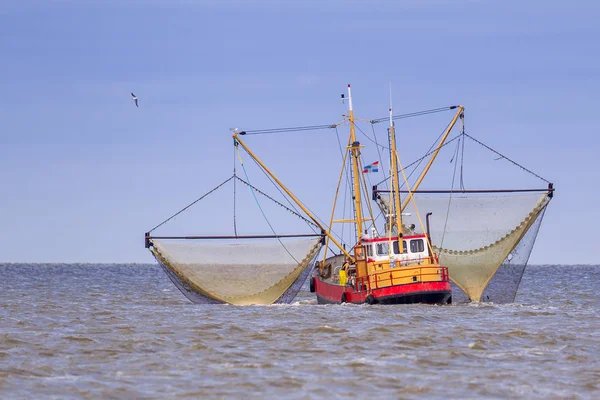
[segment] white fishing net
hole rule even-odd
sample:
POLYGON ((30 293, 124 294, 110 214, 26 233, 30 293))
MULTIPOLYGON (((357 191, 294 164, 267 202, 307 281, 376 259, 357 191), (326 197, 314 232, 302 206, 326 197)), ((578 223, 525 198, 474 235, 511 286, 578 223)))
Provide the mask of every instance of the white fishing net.
MULTIPOLYGON (((478 195, 450 194, 422 194, 416 193, 415 200, 424 225, 426 214, 431 212, 430 223, 432 245, 440 260, 440 264, 448 267, 451 280, 473 301, 480 301, 486 288, 502 265, 518 265, 522 267, 512 269, 512 275, 507 267, 503 273, 507 281, 518 281, 505 290, 512 292, 503 294, 504 299, 514 299, 515 294, 534 242, 544 210, 550 199, 546 193, 521 193, 478 195), (526 235, 536 221, 539 221, 532 235, 526 235), (518 258, 515 251, 522 242, 518 258)), ((403 225, 407 227, 413 225, 415 232, 423 232, 412 201, 403 212, 411 214, 403 217, 403 225)), ((386 205, 389 201, 388 195, 380 194, 382 200, 386 205)), ((484 300, 495 301, 488 293, 484 300)))
POLYGON ((290 294, 290 289, 299 289, 302 284, 311 263, 321 249, 321 237, 299 239, 284 238, 253 241, 246 239, 226 242, 216 242, 212 240, 152 240, 152 251, 157 260, 180 280, 184 287, 213 300, 238 305, 261 304, 271 304, 283 300, 291 300, 294 296, 290 294))

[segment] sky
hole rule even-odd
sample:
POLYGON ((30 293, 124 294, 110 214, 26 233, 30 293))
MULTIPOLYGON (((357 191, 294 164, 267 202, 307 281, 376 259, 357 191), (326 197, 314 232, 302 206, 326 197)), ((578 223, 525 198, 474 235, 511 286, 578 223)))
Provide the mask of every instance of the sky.
MULTIPOLYGON (((467 132, 555 184, 556 193, 547 210, 530 262, 534 264, 599 264, 595 251, 595 230, 600 220, 598 174, 600 59, 598 52, 600 5, 593 1, 381 1, 102 0, 11 0, 0 2, 0 217, 0 262, 153 262, 143 244, 144 232, 232 175, 234 156, 230 128, 253 129, 337 123, 347 111, 339 96, 352 84, 356 116, 369 119, 387 116, 391 84, 396 114, 459 104, 465 105, 467 132), (131 91, 139 97, 139 109, 132 103, 131 91)), ((339 150, 333 130, 247 137, 247 142, 321 219, 328 219, 339 170, 339 150)), ((410 161, 426 150, 453 115, 448 114, 398 125, 401 158, 410 161)), ((209 216, 187 231, 220 232, 231 231, 230 188, 200 208, 209 216)), ((467 174, 469 185, 513 184, 495 163, 488 170, 475 165, 467 174)), ((240 220, 251 225, 244 232, 269 233, 259 217, 240 210, 240 220)), ((546 186, 526 175, 521 182, 515 177, 514 186, 546 186)), ((265 183, 247 162, 252 183, 265 183)), ((278 231, 294 230, 277 217, 278 231)), ((429 182, 434 186, 450 185, 442 180, 429 182)), ((238 204, 250 208, 253 199, 238 204)))

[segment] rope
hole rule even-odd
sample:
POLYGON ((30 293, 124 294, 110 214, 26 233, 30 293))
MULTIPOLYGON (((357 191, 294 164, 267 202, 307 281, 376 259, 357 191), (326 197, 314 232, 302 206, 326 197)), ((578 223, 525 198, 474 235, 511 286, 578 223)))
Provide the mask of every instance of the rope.
POLYGON ((327 125, 320 125, 297 127, 277 128, 269 129, 247 130, 239 133, 242 134, 252 135, 263 134, 293 132, 312 130, 331 129, 338 127, 334 124, 329 124, 327 125))
MULTIPOLYGON (((425 155, 409 164, 405 167, 405 170, 409 168, 418 163, 420 163, 427 157, 435 152, 435 149, 434 149, 425 154, 425 155)), ((460 134, 450 140, 445 142, 440 148, 440 149, 448 145, 459 138, 460 134)), ((410 178, 415 171, 416 171, 416 166, 415 169, 409 174, 407 178, 410 178)), ((378 183, 377 186, 387 181, 387 179, 385 179, 378 183)))
MULTIPOLYGON (((434 109, 419 111, 405 114, 401 114, 393 117, 392 120, 403 119, 419 116, 431 114, 445 111, 454 109, 459 106, 448 106, 434 109)), ((372 120, 368 121, 373 124, 382 122, 389 121, 389 116, 387 117, 372 120)))
MULTIPOLYGON (((290 200, 287 195, 283 193, 279 185, 274 182, 273 180, 253 157, 250 157, 255 163, 267 178, 283 197, 293 209, 293 210, 283 204, 242 179, 238 178, 242 182, 280 206, 305 221, 310 228, 316 233, 315 229, 318 226, 312 221, 302 216, 294 204, 290 200)), ((341 240, 341 237, 334 232, 331 232, 341 240)), ((243 167, 243 165, 241 158, 238 151, 238 156, 243 167)), ((316 217, 325 227, 323 221, 316 217)), ((315 215, 311 210, 307 207, 308 210, 315 215)), ((333 250, 329 249, 333 252, 333 250)))
MULTIPOLYGON (((348 189, 351 185, 352 175, 352 171, 350 165, 350 158, 348 158, 348 166, 343 165, 346 181, 344 192, 344 197, 342 213, 342 217, 345 218, 346 216, 346 210, 348 195, 348 189)), ((343 147, 342 147, 338 129, 336 128, 336 134, 342 160, 346 157, 344 155, 345 153, 343 147)), ((340 236, 338 236, 343 244, 344 241, 344 236, 345 228, 346 224, 342 223, 341 228, 340 236)), ((348 148, 346 151, 349 152, 348 148)))
MULTIPOLYGON (((337 130, 337 126, 335 129, 336 131, 336 135, 340 152, 340 154, 343 163, 342 168, 344 168, 344 170, 346 177, 346 182, 344 194, 344 199, 342 212, 342 216, 345 217, 345 213, 347 189, 349 184, 348 173, 346 169, 345 170, 344 157, 344 151, 342 147, 338 129, 337 130)), ((343 244, 344 228, 345 224, 341 224, 341 240, 343 244)), ((339 191, 339 186, 338 189, 339 191)))
MULTIPOLYGON (((328 124, 326 125, 300 126, 296 127, 290 127, 266 129, 248 130, 239 133, 242 134, 253 135, 260 134, 280 133, 289 132, 294 132, 311 130, 330 129, 336 128, 339 124, 328 124)), ((420 111, 403 114, 398 115, 392 118, 393 120, 402 119, 431 114, 454 109, 459 106, 448 106, 439 108, 420 111)), ((389 117, 386 117, 367 121, 373 124, 389 120, 389 117)))
MULTIPOLYGON (((265 194, 264 195, 276 203, 280 205, 301 218, 306 221, 310 228, 315 232, 315 228, 318 226, 313 222, 301 216, 300 211, 296 207, 290 200, 287 195, 283 192, 281 188, 271 177, 260 165, 255 159, 251 157, 251 158, 263 173, 267 179, 276 189, 288 203, 292 207, 295 212, 291 210, 284 205, 278 202, 274 199, 265 194)), ((312 214, 316 216, 316 214, 305 205, 305 206, 312 214)), ((319 219, 320 222, 324 225, 323 221, 319 219)))
MULTIPOLYGON (((376 227, 375 226, 375 220, 372 208, 371 202, 367 200, 368 198, 368 190, 367 186, 366 179, 364 179, 364 172, 362 179, 359 180, 363 182, 362 188, 364 191, 364 199, 368 201, 366 201, 368 207, 369 213, 369 215, 371 219, 371 223, 369 227, 370 228, 376 227)), ((363 166, 362 159, 360 158, 358 159, 359 163, 360 171, 363 171, 364 167, 363 166)))
POLYGON ((316 225, 311 221, 301 216, 300 211, 296 207, 290 200, 287 195, 283 192, 279 185, 274 182, 273 180, 254 158, 251 158, 263 173, 267 179, 287 202, 292 209, 289 208, 281 203, 277 201, 273 198, 261 192, 256 188, 255 189, 266 197, 273 201, 294 214, 300 217, 307 222, 310 228, 315 232, 316 225))
MULTIPOLYGON (((340 151, 340 154, 343 162, 344 158, 345 160, 344 153, 344 152, 339 135, 339 132, 336 126, 336 134, 340 151)), ((349 167, 347 168, 344 166, 345 175, 346 179, 346 183, 348 186, 351 185, 351 178, 349 175, 348 170, 349 172, 349 167)))
POLYGON ((547 180, 535 173, 514 161, 505 156, 497 151, 486 145, 481 142, 473 137, 465 133, 462 134, 479 144, 503 158, 520 168, 534 176, 547 183, 550 184, 551 182, 547 180))
POLYGON ((460 186, 461 190, 465 191, 464 180, 464 176, 463 172, 464 168, 464 151, 465 141, 463 137, 462 144, 461 156, 460 177, 460 186))
MULTIPOLYGON (((412 203, 417 217, 422 231, 425 232, 425 227, 423 223, 417 206, 416 201, 414 196, 410 196, 410 200, 412 203)), ((405 170, 402 166, 400 159, 396 152, 396 157, 400 171, 401 171, 403 178, 408 190, 411 191, 410 186, 406 175, 405 170)), ((430 240, 429 235, 427 235, 426 240, 430 254, 433 254, 433 247, 430 240)), ((400 235, 400 232, 397 234, 400 235)))
MULTIPOLYGON (((355 124, 355 128, 359 130, 364 136, 372 142, 376 144, 377 151, 380 163, 382 164, 380 169, 385 177, 385 168, 383 168, 382 159, 380 151, 380 147, 391 151, 389 147, 386 147, 378 143, 374 129, 373 124, 371 124, 374 140, 369 137, 363 130, 355 124)), ((368 200, 368 190, 366 186, 368 180, 371 187, 373 186, 369 174, 367 174, 366 179, 363 173, 363 179, 361 179, 364 185, 364 198, 368 200)), ((372 219, 371 223, 369 228, 375 227, 375 219, 370 202, 367 203, 369 210, 369 215, 372 219)), ((359 158, 360 171, 363 171, 363 164, 359 158)), ((388 178, 384 179, 387 180, 388 178)))
MULTIPOLYGON (((408 165, 406 168, 407 169, 412 166, 412 165, 417 164, 414 168, 409 174, 407 178, 409 180, 416 171, 421 162, 429 155, 434 153, 435 151, 434 147, 435 148, 437 148, 437 144, 440 140, 444 133, 448 128, 450 126, 451 122, 449 122, 436 139, 432 144, 429 149, 426 155, 414 162, 408 165)), ((381 182, 376 185, 378 185, 384 182, 384 181, 381 182)))
MULTIPOLYGON (((440 247, 441 248, 443 248, 443 244, 446 232, 449 215, 453 192, 452 191, 454 188, 454 183, 456 175, 456 170, 458 163, 454 163, 453 177, 452 179, 451 190, 449 198, 444 227, 441 240, 440 247)), ((459 142, 455 151, 453 158, 458 155, 459 150, 460 142, 459 142)))
POLYGON ((242 178, 236 177, 236 179, 248 186, 252 189, 278 205, 293 214, 297 216, 312 226, 316 226, 313 222, 303 216, 294 210, 293 210, 288 207, 260 190, 244 180, 242 178))
MULTIPOLYGON (((386 150, 390 150, 389 147, 384 146, 379 144, 378 143, 377 141, 372 139, 367 135, 355 124, 355 128, 370 141, 375 144, 378 150, 378 154, 379 152, 379 148, 385 149, 386 150)), ((373 127, 372 124, 371 126, 373 127)))
MULTIPOLYGON (((276 184, 273 180, 260 165, 253 157, 250 157, 264 174, 267 178, 276 188, 280 193, 297 212, 299 214, 293 203, 291 203, 286 194, 284 194, 278 184, 276 184)), ((309 208, 305 204, 305 207, 320 221, 323 226, 327 225, 309 208)), ((312 229, 314 225, 313 221, 309 221, 309 225, 312 229)), ((269 198, 276 203, 281 204, 272 198, 264 194, 265 196, 269 198)), ((340 236, 333 232, 332 233, 334 234, 341 240, 340 236)), ((241 156, 237 155, 240 157, 240 164, 241 162, 241 156)), ((284 208, 286 206, 282 205, 284 208)), ((255 188, 257 191, 259 190, 255 188)), ((304 217, 299 216, 302 218, 304 217)))
MULTIPOLYGON (((376 135, 373 124, 371 124, 372 132, 373 132, 373 136, 375 139, 376 144, 377 144, 377 140, 376 135)), ((378 145, 377 149, 379 160, 383 161, 382 160, 382 159, 379 147, 378 145)), ((382 173, 384 177, 384 180, 388 179, 385 175, 385 170, 386 169, 382 168, 382 173)))
POLYGON ((191 203, 173 215, 150 230, 147 232, 149 233, 163 225, 171 220, 204 198, 209 195, 234 178, 234 176, 232 176, 220 184, 191 203))
MULTIPOLYGON (((237 179, 234 178, 233 183, 233 221, 234 235, 237 236, 236 210, 236 183, 237 179)), ((238 141, 234 139, 233 163, 233 177, 237 178, 236 169, 236 149, 238 145, 238 141)))
MULTIPOLYGON (((254 191, 252 191, 253 196, 260 211, 264 218, 274 235, 277 235, 272 225, 268 219, 258 200, 254 191)), ((299 264, 299 262, 292 254, 287 248, 279 237, 277 239, 282 246, 285 250, 295 262, 299 264)), ((242 169, 247 180, 249 181, 248 175, 244 165, 242 161, 241 156, 239 152, 239 150, 236 146, 237 153, 241 163, 242 169)))

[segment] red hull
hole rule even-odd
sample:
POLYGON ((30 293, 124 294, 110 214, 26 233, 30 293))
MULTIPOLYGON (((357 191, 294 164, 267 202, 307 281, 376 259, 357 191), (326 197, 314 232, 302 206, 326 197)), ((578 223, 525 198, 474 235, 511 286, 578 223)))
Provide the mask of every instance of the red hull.
POLYGON ((409 304, 416 303, 439 304, 449 304, 451 301, 451 287, 449 281, 431 282, 417 282, 408 284, 396 285, 369 290, 355 291, 355 288, 351 286, 343 286, 324 282, 316 275, 310 279, 314 279, 314 291, 317 293, 318 304, 340 304, 344 302, 356 304, 368 303, 371 304, 409 304))

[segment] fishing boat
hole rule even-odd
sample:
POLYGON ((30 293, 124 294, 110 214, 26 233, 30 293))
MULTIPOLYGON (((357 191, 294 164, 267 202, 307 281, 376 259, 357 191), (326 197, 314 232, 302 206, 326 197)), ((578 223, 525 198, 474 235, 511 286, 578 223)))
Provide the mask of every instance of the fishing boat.
MULTIPOLYGON (((404 235, 406 229, 403 225, 400 205, 399 176, 402 172, 397 151, 392 106, 389 110, 389 119, 390 125, 388 130, 390 165, 392 188, 386 226, 388 230, 380 235, 375 225, 371 224, 371 229, 363 232, 366 218, 363 214, 363 201, 361 194, 366 182, 361 182, 371 165, 364 169, 361 165, 361 150, 363 146, 357 141, 351 88, 348 84, 348 103, 349 109, 348 120, 350 133, 348 150, 353 179, 351 196, 354 201, 354 218, 337 222, 353 224, 358 241, 352 247, 352 253, 327 257, 327 245, 323 260, 317 263, 314 274, 310 279, 310 290, 315 293, 320 304, 338 303, 399 304, 419 303, 442 304, 451 303, 452 293, 449 279, 448 268, 440 265, 427 233, 404 235), (392 230, 394 223, 396 230, 392 230)), ((458 113, 463 112, 460 106, 458 113)), ((331 224, 337 221, 332 219, 331 224)))
MULTIPOLYGON (((180 291, 194 303, 245 305, 291 303, 308 278, 310 292, 315 293, 319 304, 407 304, 411 303, 450 304, 460 294, 470 301, 513 301, 547 206, 555 191, 552 184, 467 134, 464 129, 464 106, 454 106, 395 116, 391 104, 387 118, 366 121, 371 124, 389 122, 386 145, 389 171, 386 184, 372 185, 370 197, 367 188, 370 174, 384 168, 384 162, 364 163, 365 146, 358 141, 351 88, 348 84, 347 94, 341 97, 348 105, 348 113, 340 123, 306 127, 257 130, 232 130, 234 151, 245 176, 240 178, 234 163, 233 175, 144 234, 145 245, 180 291), (349 134, 342 155, 342 164, 328 224, 324 222, 283 183, 246 143, 246 138, 258 134, 337 128, 347 124, 349 134), (460 175, 461 189, 454 188, 454 178, 449 190, 422 190, 420 186, 441 150, 452 143, 458 143, 455 154, 463 155, 458 151, 468 138, 499 156, 496 160, 506 160, 548 183, 547 188, 466 190, 460 175), (411 184, 398 154, 395 125, 395 119, 424 115, 448 110, 455 112, 438 143, 417 162, 429 159, 416 181, 411 184), (157 230, 228 183, 233 184, 233 232, 229 234, 158 234, 157 230), (281 233, 267 217, 263 199, 303 220, 312 232, 281 233), (255 213, 263 216, 271 231, 264 234, 242 234, 239 227, 240 205, 249 206, 254 200, 257 207, 255 213), (250 157, 286 200, 278 200, 252 184, 242 159, 243 152, 250 157), (340 214, 338 203, 342 184, 350 190, 350 206, 340 214), (240 185, 248 189, 253 201, 238 201, 240 185), (461 134, 449 140, 449 134, 460 120, 461 134), (336 227, 340 225, 352 228, 340 235, 336 227), (381 211, 376 217, 373 202, 381 211)), ((205 208, 208 214, 214 213, 215 207, 222 208, 225 203, 219 202, 205 208)), ((460 157, 453 157, 455 175, 460 157)), ((210 228, 203 219, 199 226, 210 228)))

